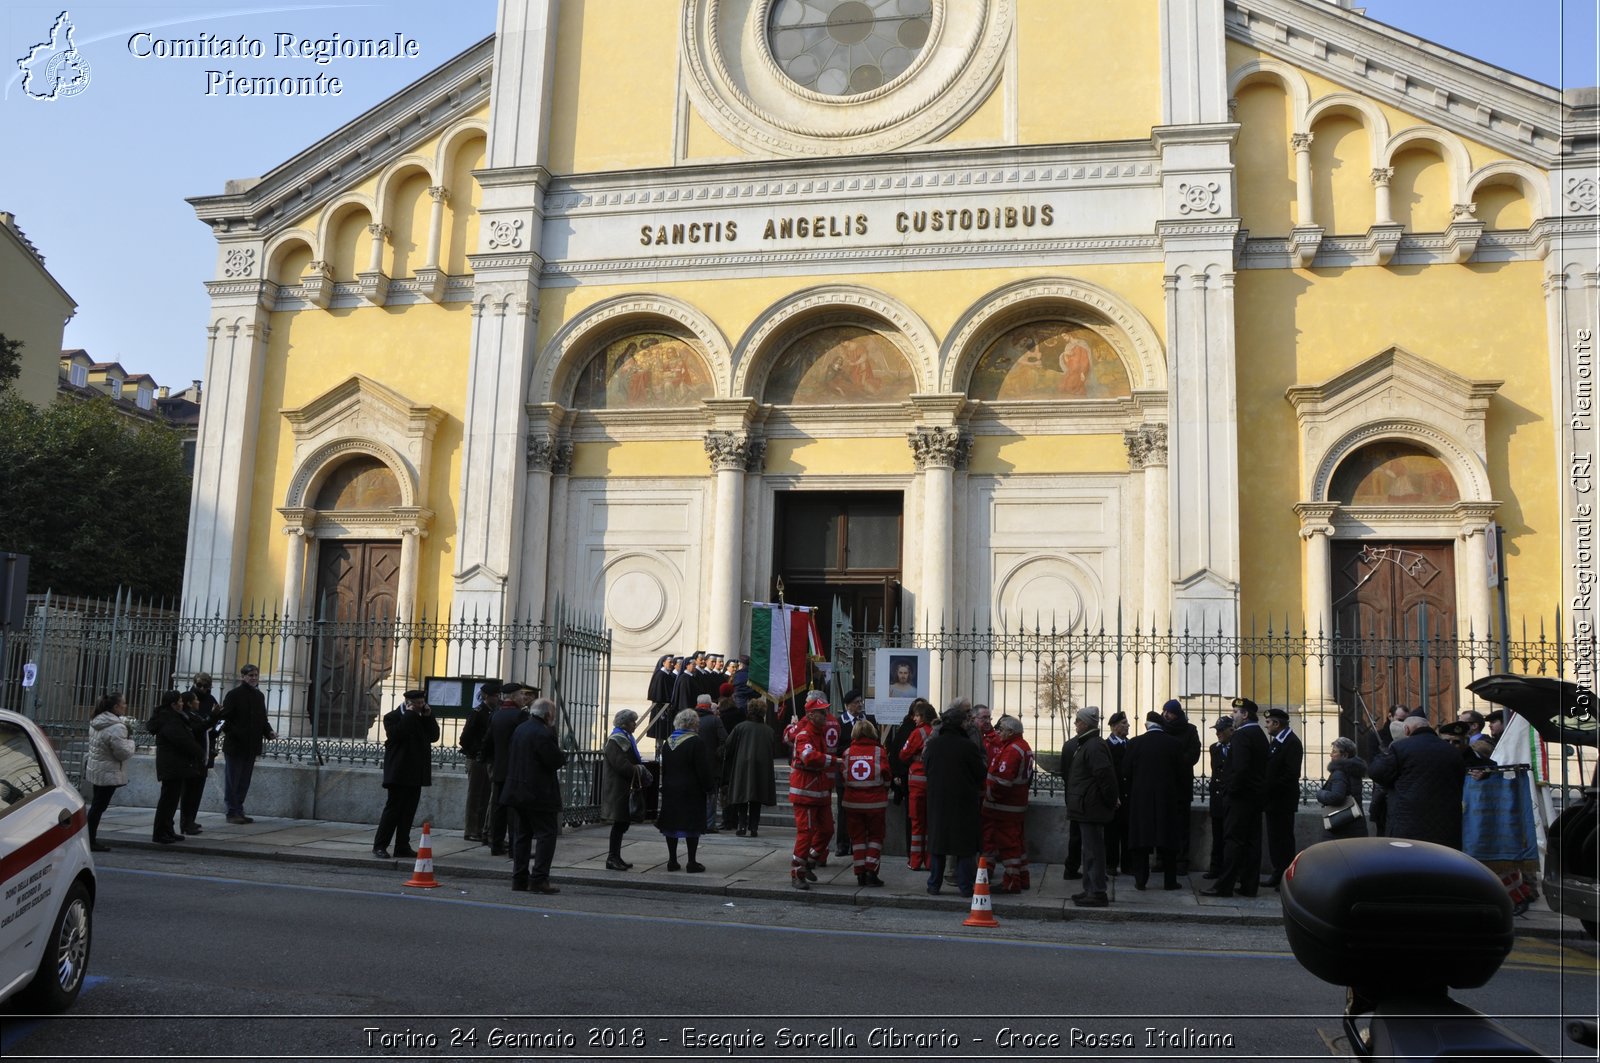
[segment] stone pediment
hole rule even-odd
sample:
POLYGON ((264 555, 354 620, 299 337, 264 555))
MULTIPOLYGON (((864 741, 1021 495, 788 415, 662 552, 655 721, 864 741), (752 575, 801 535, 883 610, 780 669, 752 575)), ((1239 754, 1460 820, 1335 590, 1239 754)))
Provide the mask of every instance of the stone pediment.
POLYGON ((294 473, 285 503, 288 507, 302 507, 315 491, 315 485, 346 456, 362 452, 379 458, 396 474, 405 506, 427 506, 432 440, 446 413, 434 406, 415 404, 394 390, 358 373, 299 408, 280 410, 294 437, 294 473))
POLYGON ((491 35, 449 60, 373 108, 259 178, 228 182, 224 194, 188 198, 200 219, 210 225, 218 235, 235 232, 269 234, 322 207, 444 129, 452 119, 465 115, 487 102, 490 88, 494 39, 491 35))
POLYGON ((1321 0, 1229 0, 1224 7, 1227 37, 1431 123, 1524 161, 1550 169, 1560 160, 1563 135, 1573 127, 1561 91, 1321 0))

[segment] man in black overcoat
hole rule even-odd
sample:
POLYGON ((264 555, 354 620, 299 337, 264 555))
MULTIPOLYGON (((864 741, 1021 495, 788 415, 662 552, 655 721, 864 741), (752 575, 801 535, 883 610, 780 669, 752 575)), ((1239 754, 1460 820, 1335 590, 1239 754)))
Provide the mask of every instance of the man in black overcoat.
POLYGON ((558 771, 567 759, 555 732, 557 708, 552 700, 543 697, 533 702, 527 719, 517 727, 511 741, 508 771, 500 798, 501 805, 515 809, 515 831, 512 850, 512 890, 549 894, 561 892, 548 881, 558 830, 562 803, 558 771))
POLYGON ((1188 802, 1180 791, 1191 770, 1186 763, 1183 739, 1161 726, 1149 730, 1127 742, 1122 768, 1128 802, 1127 837, 1135 888, 1143 891, 1148 883, 1151 849, 1157 850, 1164 875, 1164 889, 1178 890, 1177 853, 1187 833, 1188 802))
POLYGON ((417 855, 408 841, 423 787, 431 785, 432 744, 440 738, 440 729, 422 690, 409 690, 404 693, 404 704, 384 716, 385 742, 383 781, 387 796, 374 841, 373 857, 390 859, 389 844, 394 839, 394 857, 405 858, 417 855))
POLYGON ((1269 755, 1269 739, 1259 723, 1259 707, 1249 698, 1234 698, 1233 703, 1235 724, 1229 746, 1228 810, 1226 822, 1223 868, 1214 885, 1200 892, 1206 896, 1233 897, 1236 888, 1244 897, 1258 894, 1261 856, 1262 816, 1266 793, 1266 766, 1269 755))
POLYGON ((1304 752, 1301 741, 1290 728, 1288 714, 1283 708, 1266 709, 1265 728, 1271 741, 1267 770, 1267 786, 1265 814, 1268 853, 1271 867, 1270 873, 1261 880, 1260 885, 1276 889, 1284 873, 1298 851, 1295 839, 1294 824, 1300 798, 1300 784, 1304 752))
POLYGON ((982 752, 966 735, 966 709, 949 708, 940 716, 940 724, 925 746, 923 760, 927 783, 928 815, 928 851, 931 855, 927 891, 932 895, 940 892, 947 856, 956 859, 956 883, 964 897, 972 894, 976 876, 976 855, 981 845, 981 805, 987 769, 982 752))
POLYGON ((1233 725, 1232 716, 1221 716, 1213 725, 1217 740, 1209 747, 1210 764, 1209 803, 1211 840, 1210 857, 1205 879, 1214 880, 1220 876, 1224 861, 1225 826, 1228 806, 1227 788, 1229 771, 1228 754, 1233 725))
MULTIPOLYGON (((509 769, 512 735, 528 717, 528 705, 532 698, 532 691, 522 683, 505 683, 501 692, 501 706, 491 717, 483 754, 490 765, 491 799, 488 829, 492 855, 505 855, 507 851, 508 818, 515 814, 514 809, 499 800, 509 769)), ((514 832, 513 824, 508 828, 514 832)))
POLYGON ((1427 716, 1416 714, 1404 721, 1405 736, 1392 744, 1388 752, 1378 756, 1369 767, 1369 777, 1389 789, 1387 830, 1389 837, 1427 841, 1462 849, 1462 791, 1467 768, 1459 752, 1441 738, 1428 724, 1427 716))

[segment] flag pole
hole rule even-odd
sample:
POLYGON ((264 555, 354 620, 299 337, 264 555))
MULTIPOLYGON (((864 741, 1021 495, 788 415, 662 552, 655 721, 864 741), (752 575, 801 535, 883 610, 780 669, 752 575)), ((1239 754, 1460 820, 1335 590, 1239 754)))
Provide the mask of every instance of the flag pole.
POLYGON ((787 677, 787 687, 785 696, 792 701, 794 693, 794 677, 789 644, 790 624, 785 596, 783 579, 780 575, 776 580, 776 585, 779 608, 779 617, 782 621, 781 625, 784 635, 783 655, 787 677))

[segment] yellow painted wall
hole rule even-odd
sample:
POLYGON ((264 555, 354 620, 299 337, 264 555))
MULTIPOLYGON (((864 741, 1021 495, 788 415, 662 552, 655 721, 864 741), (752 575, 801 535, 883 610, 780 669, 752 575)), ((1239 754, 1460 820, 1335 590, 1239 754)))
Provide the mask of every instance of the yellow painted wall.
POLYGON ((691 475, 703 479, 710 474, 703 441, 697 437, 689 440, 672 440, 585 442, 574 445, 571 477, 662 477, 691 475))
POLYGON ((1479 188, 1472 199, 1477 207, 1476 218, 1491 230, 1518 230, 1528 228, 1534 219, 1532 206, 1523 194, 1520 187, 1501 184, 1493 184, 1479 188))
POLYGON ((486 138, 479 137, 466 141, 454 155, 450 168, 448 187, 453 190, 446 210, 446 231, 441 251, 444 268, 449 275, 460 276, 472 272, 466 257, 478 251, 478 209, 481 202, 481 189, 471 175, 473 170, 484 166, 486 158, 486 138))
POLYGON ((560 6, 554 101, 550 138, 550 169, 561 174, 671 165, 673 158, 673 119, 678 73, 677 39, 682 5, 651 0, 565 0, 560 6))
POLYGON ((244 592, 247 600, 281 600, 287 548, 277 508, 283 505, 293 471, 293 432, 278 410, 303 406, 358 372, 370 376, 415 403, 436 405, 447 415, 435 434, 426 505, 436 514, 421 554, 417 599, 431 606, 450 601, 466 383, 471 318, 468 303, 426 304, 273 313, 260 398, 261 420, 251 497, 250 538, 244 592))
POLYGON ((299 284, 314 257, 311 248, 302 241, 297 240, 286 243, 277 250, 267 275, 269 279, 281 285, 292 285, 299 284))
POLYGON ((737 158, 745 156, 745 152, 730 143, 711 127, 694 108, 690 107, 687 114, 686 137, 684 156, 687 162, 710 158, 737 158))
MULTIPOLYGON (((37 406, 49 405, 56 397, 65 320, 73 312, 74 302, 53 280, 46 267, 33 257, 14 235, 8 231, 0 233, 0 332, 9 340, 22 342, 19 374, 6 390, 37 406)), ((104 359, 115 355, 107 352, 89 352, 94 356, 104 359)))
POLYGON ((1302 500, 1298 449, 1283 442, 1299 438, 1294 410, 1283 395, 1291 385, 1320 383, 1394 345, 1470 378, 1504 380, 1485 421, 1492 496, 1503 503, 1497 518, 1507 531, 1512 615, 1549 616, 1560 594, 1557 492, 1546 332, 1539 262, 1505 264, 1296 271, 1245 270, 1238 273, 1238 410, 1241 463, 1243 609, 1247 615, 1301 615, 1301 544, 1293 504, 1302 500))
POLYGON ((1253 236, 1285 235, 1298 220, 1295 162, 1290 140, 1292 117, 1290 99, 1276 82, 1257 81, 1244 86, 1237 92, 1235 116, 1241 127, 1235 151, 1235 164, 1237 168, 1241 224, 1253 236))
POLYGON ((1372 158, 1370 132, 1355 119, 1344 115, 1327 115, 1312 126, 1311 160, 1314 222, 1330 234, 1364 234, 1376 221, 1376 196, 1371 180, 1372 158))
POLYGON ((1023 144, 1143 139, 1162 121, 1159 0, 1019 0, 1017 7, 1017 83, 1027 87, 1018 102, 1020 139, 1023 144))
POLYGON ((1437 152, 1425 147, 1400 152, 1393 159, 1394 176, 1391 181, 1391 211, 1393 219, 1411 233, 1440 233, 1450 224, 1453 204, 1448 171, 1444 161, 1437 152))
POLYGON ((386 271, 391 278, 412 277, 426 257, 431 211, 431 199, 428 194, 429 181, 426 173, 416 172, 402 179, 393 190, 393 198, 388 215, 391 232, 388 242, 386 271))
POLYGON ((768 474, 789 475, 861 474, 867 473, 908 474, 914 472, 913 454, 905 438, 838 438, 810 440, 792 439, 769 439, 766 455, 766 470, 768 474))
POLYGON ((1127 447, 1122 434, 1034 436, 1030 437, 977 435, 974 439, 968 471, 975 475, 998 475, 1040 473, 1126 473, 1129 468, 1127 447))

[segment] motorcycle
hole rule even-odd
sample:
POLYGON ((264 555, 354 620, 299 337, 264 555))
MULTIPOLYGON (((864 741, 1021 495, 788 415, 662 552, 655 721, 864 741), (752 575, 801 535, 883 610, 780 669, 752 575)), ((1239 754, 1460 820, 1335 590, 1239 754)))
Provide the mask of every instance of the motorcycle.
MULTIPOLYGON (((1285 873, 1280 887, 1288 941, 1298 962, 1312 975, 1348 989, 1343 1027, 1354 1056, 1410 1063, 1485 1058, 1548 1059, 1541 1051, 1496 1020, 1452 999, 1449 990, 1481 987, 1492 978, 1514 945, 1513 904, 1498 876, 1476 860, 1456 850, 1432 843, 1390 838, 1357 838, 1319 843, 1301 852, 1285 873)), ((1567 1022, 1568 1039, 1591 1048, 1596 1046, 1596 1023, 1585 1018, 1567 1022)))

